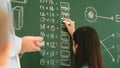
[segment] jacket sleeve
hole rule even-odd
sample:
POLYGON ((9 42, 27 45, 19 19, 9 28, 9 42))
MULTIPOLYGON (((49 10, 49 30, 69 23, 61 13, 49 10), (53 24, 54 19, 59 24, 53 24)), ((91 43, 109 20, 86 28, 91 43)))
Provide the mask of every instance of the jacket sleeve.
POLYGON ((9 15, 10 21, 9 34, 10 41, 12 44, 12 48, 10 52, 10 57, 16 57, 16 55, 18 55, 21 49, 22 43, 22 42, 21 38, 16 36, 14 31, 13 22, 13 13, 11 5, 11 1, 9 0, 4 0, 7 1, 7 8, 9 15))
POLYGON ((22 44, 22 40, 19 36, 18 38, 15 34, 10 33, 10 37, 9 35, 10 39, 10 40, 12 44, 12 48, 10 52, 10 57, 16 57, 16 55, 18 55, 21 50, 22 44))

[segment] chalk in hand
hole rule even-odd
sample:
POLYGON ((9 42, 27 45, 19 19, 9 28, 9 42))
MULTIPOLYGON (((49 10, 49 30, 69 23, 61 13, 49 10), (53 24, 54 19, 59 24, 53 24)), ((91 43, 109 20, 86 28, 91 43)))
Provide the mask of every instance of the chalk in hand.
POLYGON ((66 21, 62 21, 65 23, 69 24, 70 26, 70 22, 66 21))

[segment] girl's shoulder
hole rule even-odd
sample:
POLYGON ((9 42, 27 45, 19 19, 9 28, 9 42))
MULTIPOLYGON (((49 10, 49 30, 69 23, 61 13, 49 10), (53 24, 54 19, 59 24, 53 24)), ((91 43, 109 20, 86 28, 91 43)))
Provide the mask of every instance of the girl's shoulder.
POLYGON ((89 68, 89 67, 88 63, 86 63, 80 68, 89 68))
POLYGON ((83 66, 80 68, 89 68, 89 66, 83 66))

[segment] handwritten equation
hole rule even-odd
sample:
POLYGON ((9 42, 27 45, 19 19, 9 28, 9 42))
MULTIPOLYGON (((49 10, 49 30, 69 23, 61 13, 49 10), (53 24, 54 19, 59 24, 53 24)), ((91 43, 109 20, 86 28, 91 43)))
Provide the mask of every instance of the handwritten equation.
POLYGON ((69 10, 70 12, 70 6, 68 2, 58 2, 57 0, 57 2, 54 0, 40 0, 40 35, 44 37, 46 41, 45 43, 46 43, 45 47, 43 49, 40 53, 43 57, 42 60, 40 57, 40 65, 45 66, 46 66, 47 63, 48 67, 50 65, 54 65, 58 64, 62 66, 67 66, 67 67, 71 66, 71 62, 70 55, 71 57, 70 48, 70 37, 67 31, 67 29, 63 23, 63 20, 70 17, 69 10), (59 42, 56 42, 57 41, 59 42))

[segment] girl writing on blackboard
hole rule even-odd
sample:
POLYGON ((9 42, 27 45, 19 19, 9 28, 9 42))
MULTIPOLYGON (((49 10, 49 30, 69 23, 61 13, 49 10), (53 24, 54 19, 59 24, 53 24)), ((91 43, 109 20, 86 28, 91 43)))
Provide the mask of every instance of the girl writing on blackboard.
POLYGON ((74 41, 73 50, 75 55, 75 59, 74 68, 104 68, 104 63, 102 57, 100 45, 100 41, 97 33, 95 29, 91 27, 88 26, 80 27, 76 30, 75 29, 74 22, 72 20, 68 19, 64 21, 64 22, 66 26, 74 41))

